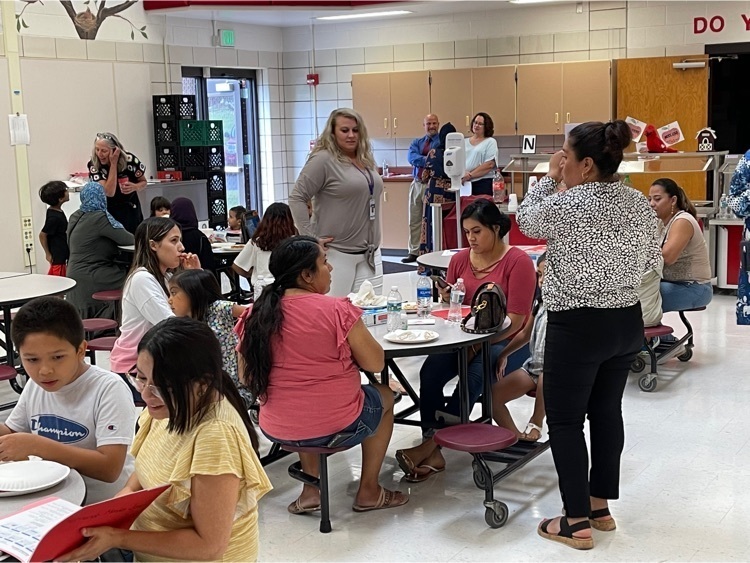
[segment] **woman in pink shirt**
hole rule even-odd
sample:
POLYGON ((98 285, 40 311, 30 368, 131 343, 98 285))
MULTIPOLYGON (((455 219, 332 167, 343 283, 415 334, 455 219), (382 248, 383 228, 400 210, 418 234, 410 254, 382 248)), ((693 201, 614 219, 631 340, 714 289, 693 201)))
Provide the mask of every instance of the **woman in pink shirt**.
MULTIPOLYGON (((330 288, 332 267, 327 263, 325 252, 316 239, 308 236, 294 236, 280 243, 271 255, 268 267, 275 281, 266 287, 246 318, 239 350, 244 361, 244 380, 261 404, 259 424, 266 437, 277 443, 301 446, 345 446, 362 445, 362 474, 353 509, 359 512, 404 505, 409 497, 401 492, 387 490, 379 485, 378 476, 393 429, 393 394, 386 385, 361 385, 360 369, 378 373, 384 366, 384 352, 361 321, 361 311, 346 299, 325 296, 330 288)), ((289 513, 300 514, 320 509, 320 494, 316 488, 304 484, 302 494, 288 506, 289 513)), ((313 454, 299 454, 304 473, 319 475, 318 456, 313 454)))

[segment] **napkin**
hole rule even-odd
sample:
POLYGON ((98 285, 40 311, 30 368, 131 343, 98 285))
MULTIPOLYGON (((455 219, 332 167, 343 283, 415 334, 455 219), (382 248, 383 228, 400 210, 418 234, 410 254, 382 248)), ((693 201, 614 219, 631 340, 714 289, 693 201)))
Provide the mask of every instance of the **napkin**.
POLYGON ((362 284, 357 294, 351 293, 347 296, 353 304, 357 306, 385 306, 387 303, 387 297, 385 296, 375 294, 372 284, 369 280, 365 280, 362 284))

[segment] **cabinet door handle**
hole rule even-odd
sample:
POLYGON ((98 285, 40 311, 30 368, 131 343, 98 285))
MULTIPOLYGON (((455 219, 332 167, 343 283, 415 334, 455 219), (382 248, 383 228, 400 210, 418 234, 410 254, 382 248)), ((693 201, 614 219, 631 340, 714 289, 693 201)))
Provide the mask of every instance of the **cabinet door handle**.
POLYGON ((385 190, 383 190, 383 201, 386 202, 387 202, 387 191, 385 190))
POLYGON ((557 111, 555 114, 555 124, 558 124, 559 122, 559 114, 557 111))
POLYGON ((388 130, 388 118, 386 118, 388 117, 384 118, 384 129, 388 130))
POLYGON ((470 116, 466 115, 465 119, 466 121, 466 126, 467 128, 470 127, 470 116))
POLYGON ((393 126, 394 130, 397 129, 397 119, 395 116, 393 119, 393 126))
POLYGON ((566 123, 570 123, 570 112, 567 112, 566 115, 566 123))

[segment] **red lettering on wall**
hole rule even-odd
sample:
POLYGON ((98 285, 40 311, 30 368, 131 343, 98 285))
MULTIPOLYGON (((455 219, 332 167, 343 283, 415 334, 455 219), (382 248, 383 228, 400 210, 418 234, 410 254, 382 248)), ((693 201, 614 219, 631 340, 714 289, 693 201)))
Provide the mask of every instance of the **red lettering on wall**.
POLYGON ((715 16, 711 18, 709 26, 713 32, 717 33, 723 30, 725 23, 723 16, 715 16))
POLYGON ((694 34, 703 34, 706 30, 708 25, 708 21, 703 17, 694 17, 694 34))
POLYGON ((750 18, 744 14, 742 14, 742 18, 745 24, 746 30, 746 31, 750 31, 750 18))

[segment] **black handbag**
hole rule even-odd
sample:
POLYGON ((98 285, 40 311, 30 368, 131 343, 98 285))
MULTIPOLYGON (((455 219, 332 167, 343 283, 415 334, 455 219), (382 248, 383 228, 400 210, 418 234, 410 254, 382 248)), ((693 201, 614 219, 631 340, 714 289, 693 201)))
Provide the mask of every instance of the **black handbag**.
POLYGON ((496 332, 501 329, 507 313, 507 299, 499 285, 494 282, 485 282, 478 289, 474 296, 470 311, 462 321, 461 328, 466 332, 476 334, 487 334, 496 332))

